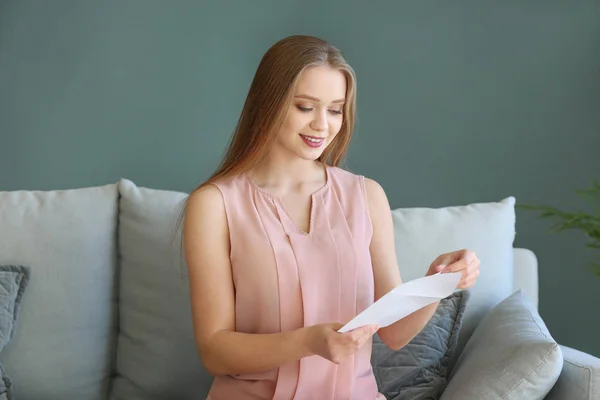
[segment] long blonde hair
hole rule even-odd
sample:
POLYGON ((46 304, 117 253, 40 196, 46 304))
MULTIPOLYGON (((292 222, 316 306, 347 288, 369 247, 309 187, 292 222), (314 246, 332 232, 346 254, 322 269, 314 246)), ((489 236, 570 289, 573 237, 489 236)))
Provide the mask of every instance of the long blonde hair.
MULTIPOLYGON (((263 159, 274 141, 290 107, 297 81, 304 70, 315 66, 328 65, 344 73, 346 80, 346 96, 343 113, 343 121, 339 132, 317 161, 336 166, 343 160, 347 152, 354 128, 356 116, 356 79, 354 71, 345 59, 341 51, 330 43, 317 37, 302 35, 293 35, 280 40, 271 46, 264 55, 257 69, 227 151, 221 163, 215 172, 195 190, 215 181, 247 171, 263 159)), ((177 225, 180 225, 185 212, 187 197, 184 201, 184 206, 177 225)))

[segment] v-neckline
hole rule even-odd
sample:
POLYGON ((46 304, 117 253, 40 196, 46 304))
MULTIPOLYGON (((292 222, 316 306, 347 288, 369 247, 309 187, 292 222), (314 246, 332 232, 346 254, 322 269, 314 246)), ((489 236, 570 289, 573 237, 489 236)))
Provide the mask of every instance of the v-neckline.
POLYGON ((244 174, 251 186, 261 193, 272 199, 282 211, 293 227, 295 231, 305 236, 311 237, 314 233, 314 224, 316 208, 316 201, 317 195, 324 191, 329 186, 331 178, 330 174, 329 167, 326 163, 322 163, 325 174, 325 183, 319 188, 310 194, 310 208, 309 217, 308 232, 302 230, 287 211, 284 205, 282 198, 262 188, 255 183, 247 173, 244 174))

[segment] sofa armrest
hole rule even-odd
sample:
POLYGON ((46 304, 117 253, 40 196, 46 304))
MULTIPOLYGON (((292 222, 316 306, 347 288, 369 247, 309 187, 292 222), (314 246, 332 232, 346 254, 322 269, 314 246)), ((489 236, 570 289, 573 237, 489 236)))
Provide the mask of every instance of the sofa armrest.
POLYGON ((547 400, 560 400, 564 399, 575 400, 587 400, 600 399, 600 359, 589 354, 561 345, 564 361, 562 370, 558 380, 552 389, 545 398, 547 400))
POLYGON ((525 248, 513 248, 513 255, 514 272, 513 281, 513 292, 522 289, 527 296, 533 303, 537 310, 539 301, 538 264, 538 260, 534 252, 525 248))

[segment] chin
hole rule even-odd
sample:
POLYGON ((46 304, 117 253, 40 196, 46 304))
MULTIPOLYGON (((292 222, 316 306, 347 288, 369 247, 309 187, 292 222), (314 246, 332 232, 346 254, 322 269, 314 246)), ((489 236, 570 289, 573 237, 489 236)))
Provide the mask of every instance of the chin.
POLYGON ((323 148, 316 149, 310 150, 305 150, 297 152, 296 154, 301 158, 308 161, 315 161, 319 159, 322 155, 326 147, 324 145, 323 148))
POLYGON ((320 153, 316 155, 308 155, 304 154, 298 155, 299 157, 300 158, 307 161, 316 161, 321 157, 322 153, 320 153))

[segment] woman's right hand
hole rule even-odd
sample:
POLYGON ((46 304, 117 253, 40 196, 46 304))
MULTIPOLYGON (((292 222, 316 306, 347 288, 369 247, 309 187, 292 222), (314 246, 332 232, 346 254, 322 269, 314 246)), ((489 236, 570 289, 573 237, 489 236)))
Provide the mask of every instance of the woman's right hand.
POLYGON ((336 364, 340 364, 346 357, 355 353, 376 333, 379 328, 378 326, 370 325, 358 328, 348 332, 342 333, 336 332, 344 325, 337 323, 329 323, 327 324, 320 324, 307 327, 306 332, 305 343, 310 354, 318 355, 336 364))

